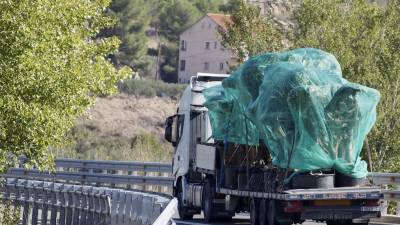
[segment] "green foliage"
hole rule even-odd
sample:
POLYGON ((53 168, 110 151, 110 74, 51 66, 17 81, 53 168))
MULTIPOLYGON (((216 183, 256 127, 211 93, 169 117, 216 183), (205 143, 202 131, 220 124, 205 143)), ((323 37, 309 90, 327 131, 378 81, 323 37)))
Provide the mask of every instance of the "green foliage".
POLYGON ((246 58, 263 52, 272 51, 277 51, 282 49, 282 35, 272 22, 270 18, 266 18, 261 16, 259 7, 248 4, 244 0, 240 0, 236 5, 232 4, 231 9, 232 23, 230 23, 226 31, 222 29, 219 32, 222 37, 224 47, 231 49, 236 56, 239 62, 241 62, 246 58))
POLYGON ((179 99, 183 91, 186 86, 184 85, 172 83, 165 83, 161 81, 156 81, 148 79, 142 80, 127 79, 119 84, 119 88, 121 92, 131 95, 146 97, 150 98, 155 96, 162 97, 168 97, 176 99, 179 99))
POLYGON ((224 1, 222 0, 189 0, 202 14, 211 13, 215 13, 219 12, 219 9, 222 4, 223 6, 224 1))
POLYGON ((166 6, 160 14, 159 17, 160 34, 170 41, 174 41, 175 42, 179 40, 179 34, 185 29, 189 26, 193 24, 193 23, 202 16, 194 5, 185 0, 173 0, 170 4, 166 6))
POLYGON ((171 0, 168 4, 164 6, 159 16, 158 24, 159 28, 159 32, 165 39, 163 42, 162 53, 164 60, 161 66, 161 74, 164 79, 168 81, 177 81, 177 74, 179 47, 179 34, 201 17, 201 14, 197 8, 193 4, 186 0, 171 0))
POLYGON ((374 129, 369 136, 369 147, 372 152, 374 170, 395 170, 400 171, 399 156, 400 132, 400 92, 399 88, 400 82, 400 31, 398 27, 400 23, 400 1, 392 1, 385 7, 381 7, 375 4, 370 4, 363 0, 333 0, 329 1, 317 0, 304 0, 295 16, 298 22, 299 28, 294 41, 296 47, 315 47, 333 53, 341 64, 345 77, 351 81, 361 83, 379 90, 382 96, 378 111, 378 119, 374 129))
POLYGON ((30 164, 42 169, 48 167, 52 161, 52 157, 48 150, 48 146, 56 146, 62 143, 64 135, 74 123, 75 117, 85 111, 92 102, 94 94, 107 94, 116 90, 115 85, 118 80, 122 79, 128 75, 129 70, 125 69, 117 71, 105 57, 117 49, 119 42, 116 38, 95 39, 99 30, 112 24, 112 20, 104 15, 104 10, 110 2, 106 0, 85 1, 75 0, 0 0, 0 129, 0 171, 4 172, 20 155, 24 155, 30 160, 30 164))
POLYGON ((99 160, 113 160, 136 161, 169 161, 171 156, 172 150, 170 143, 165 142, 153 134, 142 132, 135 136, 127 137, 120 135, 110 135, 102 133, 99 131, 95 124, 85 122, 76 125, 67 136, 71 143, 61 148, 56 148, 52 150, 57 157, 99 160))
POLYGON ((1 204, 0 207, 0 224, 5 225, 12 225, 19 224, 20 220, 20 216, 21 208, 18 206, 14 207, 11 201, 6 201, 1 204))
POLYGON ((149 59, 147 56, 147 43, 148 39, 145 33, 149 26, 150 20, 149 12, 150 10, 144 0, 114 0, 110 7, 109 14, 113 16, 118 21, 115 27, 102 32, 102 35, 107 36, 118 36, 121 41, 121 44, 118 51, 115 55, 115 60, 117 65, 126 65, 138 71, 149 70, 146 66, 149 66, 149 59))

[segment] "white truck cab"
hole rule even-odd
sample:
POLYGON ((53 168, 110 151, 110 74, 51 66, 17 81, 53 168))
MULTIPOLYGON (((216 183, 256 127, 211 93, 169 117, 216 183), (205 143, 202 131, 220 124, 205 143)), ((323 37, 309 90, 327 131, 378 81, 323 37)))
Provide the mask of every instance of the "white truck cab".
POLYGON ((215 148, 211 145, 215 142, 212 138, 212 132, 209 117, 207 112, 207 108, 203 106, 205 99, 202 93, 204 89, 215 86, 220 84, 223 79, 229 76, 229 74, 218 74, 200 73, 191 77, 189 86, 184 91, 177 110, 176 114, 167 118, 166 123, 165 138, 172 143, 174 147, 173 164, 173 176, 175 177, 174 188, 174 193, 181 205, 190 206, 191 212, 183 212, 180 209, 180 217, 185 218, 193 216, 193 214, 198 213, 202 206, 202 196, 203 188, 201 184, 202 178, 193 178, 193 172, 195 169, 206 170, 214 170, 215 164, 215 148), (192 175, 190 183, 188 180, 190 175, 192 175), (199 180, 198 186, 194 181, 199 180), (211 146, 206 146, 208 142, 211 146))
POLYGON ((173 158, 173 175, 177 178, 183 176, 189 172, 190 163, 204 163, 204 160, 196 160, 195 156, 196 150, 196 144, 200 142, 205 143, 213 143, 211 127, 208 115, 207 110, 203 105, 205 100, 202 91, 207 88, 220 84, 223 79, 229 76, 229 74, 220 74, 198 73, 197 76, 192 76, 189 85, 185 90, 180 101, 176 114, 168 118, 166 124, 166 139, 173 143, 175 150, 173 158))

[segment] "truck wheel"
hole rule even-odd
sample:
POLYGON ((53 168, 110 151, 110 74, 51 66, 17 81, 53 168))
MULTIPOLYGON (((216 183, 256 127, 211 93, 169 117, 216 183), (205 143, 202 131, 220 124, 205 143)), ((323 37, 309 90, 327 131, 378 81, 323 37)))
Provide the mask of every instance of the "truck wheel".
POLYGON ((251 198, 250 203, 250 219, 251 225, 259 225, 259 211, 258 207, 259 201, 257 199, 253 198, 251 198))
POLYGON ((330 220, 332 221, 327 221, 327 225, 368 225, 368 223, 353 223, 352 220, 344 220, 336 221, 330 220))
POLYGON ((183 194, 182 189, 180 186, 178 189, 177 200, 178 198, 178 213, 180 218, 184 220, 189 220, 193 219, 193 214, 188 213, 188 208, 184 206, 183 201, 183 194))
POLYGON ((267 218, 266 222, 268 222, 264 225, 277 225, 278 223, 278 221, 276 219, 276 205, 275 200, 269 200, 267 201, 266 202, 266 206, 267 212, 266 216, 267 218))
POLYGON ((212 184, 211 185, 211 181, 207 180, 204 186, 203 191, 203 196, 202 194, 203 200, 203 205, 202 210, 203 208, 204 219, 206 223, 212 222, 215 218, 214 212, 215 210, 215 206, 213 202, 215 194, 215 191, 212 184))
POLYGON ((268 220, 267 213, 267 205, 268 201, 265 199, 263 199, 259 201, 259 224, 262 225, 268 225, 267 220, 268 220))

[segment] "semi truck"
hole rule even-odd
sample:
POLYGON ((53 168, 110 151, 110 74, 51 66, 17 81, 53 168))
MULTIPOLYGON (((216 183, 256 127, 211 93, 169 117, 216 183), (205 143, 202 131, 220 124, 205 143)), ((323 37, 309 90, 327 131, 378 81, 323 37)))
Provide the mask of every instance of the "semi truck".
POLYGON ((229 221, 236 213, 249 212, 251 225, 283 225, 303 222, 309 220, 325 222, 329 225, 367 224, 371 218, 380 217, 381 205, 383 195, 378 187, 374 187, 365 179, 357 179, 346 176, 334 170, 309 171, 302 173, 295 173, 290 170, 274 166, 271 162, 271 157, 266 146, 262 141, 257 145, 251 146, 213 139, 212 131, 208 111, 204 104, 205 100, 203 92, 206 88, 221 84, 221 81, 229 75, 199 73, 191 78, 188 86, 184 91, 175 115, 168 117, 165 124, 165 139, 173 144, 174 150, 172 163, 174 179, 173 194, 178 200, 178 211, 181 219, 191 219, 194 215, 203 212, 204 220, 209 223, 216 220, 229 221))

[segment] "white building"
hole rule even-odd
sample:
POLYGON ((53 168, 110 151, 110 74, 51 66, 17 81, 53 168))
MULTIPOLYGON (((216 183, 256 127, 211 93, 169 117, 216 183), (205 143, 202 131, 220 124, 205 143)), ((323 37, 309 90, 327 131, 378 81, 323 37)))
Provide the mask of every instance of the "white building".
POLYGON ((199 20, 180 34, 179 64, 178 69, 178 83, 188 83, 191 76, 195 75, 199 72, 221 74, 225 74, 229 72, 229 64, 234 61, 232 52, 221 45, 221 39, 218 33, 218 28, 226 29, 226 23, 230 21, 230 17, 229 15, 209 13, 199 20))

